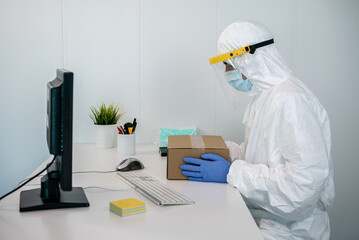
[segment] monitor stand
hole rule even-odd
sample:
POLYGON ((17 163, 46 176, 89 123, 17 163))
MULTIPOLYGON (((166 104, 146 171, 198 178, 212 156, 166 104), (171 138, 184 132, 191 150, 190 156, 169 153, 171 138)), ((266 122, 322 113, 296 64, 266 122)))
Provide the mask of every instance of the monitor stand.
POLYGON ((85 207, 89 207, 89 203, 82 187, 75 187, 70 191, 64 191, 60 190, 60 197, 57 201, 45 202, 41 197, 41 189, 39 188, 30 190, 22 191, 20 195, 20 212, 32 211, 63 208, 85 207))
POLYGON ((85 207, 89 207, 89 203, 82 187, 73 187, 71 191, 62 191, 59 186, 59 178, 58 171, 51 171, 41 178, 41 188, 23 191, 20 194, 20 212, 32 211, 52 209, 65 208, 85 207))

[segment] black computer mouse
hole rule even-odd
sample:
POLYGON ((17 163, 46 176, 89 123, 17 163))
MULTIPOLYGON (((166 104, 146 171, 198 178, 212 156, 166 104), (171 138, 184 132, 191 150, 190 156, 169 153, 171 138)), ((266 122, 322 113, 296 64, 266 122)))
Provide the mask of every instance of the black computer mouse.
POLYGON ((135 158, 128 158, 124 160, 119 164, 117 165, 116 170, 119 171, 129 171, 143 169, 144 167, 144 166, 141 162, 141 161, 135 158))

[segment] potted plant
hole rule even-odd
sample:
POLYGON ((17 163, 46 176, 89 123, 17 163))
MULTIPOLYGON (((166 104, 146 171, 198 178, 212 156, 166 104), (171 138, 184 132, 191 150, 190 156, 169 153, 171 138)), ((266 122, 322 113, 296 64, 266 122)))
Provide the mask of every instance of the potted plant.
POLYGON ((110 148, 114 147, 114 143, 116 138, 116 125, 118 121, 125 113, 119 113, 119 109, 118 105, 111 104, 107 107, 103 102, 98 108, 90 107, 91 112, 90 117, 93 121, 96 128, 96 146, 100 148, 110 148))

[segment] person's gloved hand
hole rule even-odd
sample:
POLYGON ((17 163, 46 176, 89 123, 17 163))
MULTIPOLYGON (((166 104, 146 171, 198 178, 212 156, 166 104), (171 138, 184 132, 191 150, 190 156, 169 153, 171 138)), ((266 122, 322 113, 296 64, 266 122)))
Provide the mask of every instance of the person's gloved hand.
POLYGON ((230 164, 227 160, 220 156, 211 153, 201 155, 202 159, 192 158, 183 158, 183 161, 190 164, 185 164, 180 166, 183 175, 188 176, 188 179, 193 181, 216 182, 227 183, 227 175, 229 171, 230 164))

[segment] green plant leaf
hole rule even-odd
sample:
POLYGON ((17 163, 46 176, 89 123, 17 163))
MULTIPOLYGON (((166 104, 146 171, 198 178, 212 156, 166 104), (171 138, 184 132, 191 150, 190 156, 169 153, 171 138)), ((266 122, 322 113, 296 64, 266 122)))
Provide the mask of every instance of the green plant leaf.
POLYGON ((126 113, 119 113, 119 109, 118 105, 111 104, 107 107, 103 102, 98 108, 93 107, 90 107, 91 112, 89 115, 93 122, 97 125, 108 125, 117 124, 118 120, 126 113))

